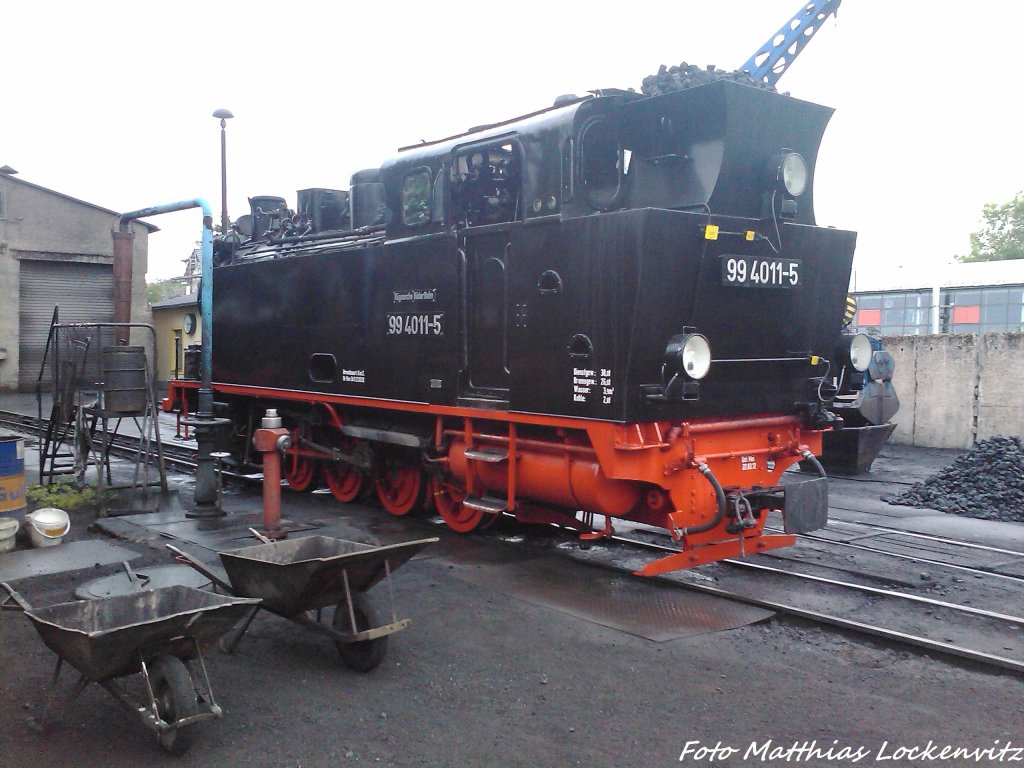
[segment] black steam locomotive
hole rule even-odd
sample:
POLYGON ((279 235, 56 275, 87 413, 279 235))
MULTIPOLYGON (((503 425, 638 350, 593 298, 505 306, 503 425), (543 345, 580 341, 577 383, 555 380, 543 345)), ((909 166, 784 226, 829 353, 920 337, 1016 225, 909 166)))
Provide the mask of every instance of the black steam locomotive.
MULTIPOLYGON (((828 502, 825 477, 781 485, 780 474, 797 461, 816 463, 824 433, 839 421, 833 414, 835 355, 856 239, 853 232, 816 226, 812 202, 815 158, 831 109, 726 79, 653 98, 621 90, 558 100, 553 107, 442 140, 408 147, 376 169, 355 173, 348 190, 300 190, 296 213, 280 198, 251 198, 252 212, 216 243, 213 288, 213 387, 221 412, 233 419, 236 460, 252 461, 251 435, 265 409, 276 408, 294 437, 284 461, 287 484, 301 491, 321 473, 337 499, 350 502, 372 487, 387 512, 406 515, 429 499, 449 527, 466 532, 505 512, 525 522, 558 523, 589 539, 611 534, 614 517, 669 530, 682 551, 640 571, 653 574, 790 544, 795 534, 823 526, 828 502), (783 510, 786 534, 765 534, 767 511, 783 510)), ((174 381, 170 401, 187 402, 195 382, 174 381)))

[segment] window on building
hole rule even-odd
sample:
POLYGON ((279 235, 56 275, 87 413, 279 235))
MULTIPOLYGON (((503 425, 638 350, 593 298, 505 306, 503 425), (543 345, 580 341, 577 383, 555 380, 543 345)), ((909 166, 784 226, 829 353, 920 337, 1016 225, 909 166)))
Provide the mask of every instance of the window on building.
MULTIPOLYGON (((1024 285, 984 288, 950 288, 941 292, 939 311, 940 333, 976 333, 1024 331, 1024 285)), ((932 294, 929 290, 868 294, 855 294, 858 310, 853 325, 854 330, 877 335, 911 335, 931 333, 932 294)))
POLYGON ((1008 290, 1007 301, 1008 313, 1007 326, 1007 330, 1012 331, 1024 331, 1024 288, 1012 288, 1008 290))
POLYGON ((972 324, 980 322, 980 306, 974 305, 967 306, 953 306, 952 321, 954 326, 968 324, 972 324))
POLYGON ((1024 289, 1017 287, 995 287, 981 289, 981 314, 980 321, 983 332, 1014 331, 1024 330, 1022 319, 1024 315, 1024 289))
POLYGON ((881 322, 881 309, 859 309, 857 316, 857 325, 861 327, 866 326, 880 326, 881 322))
POLYGON ((951 292, 954 306, 976 306, 980 304, 981 296, 981 291, 974 289, 965 290, 959 289, 951 292))
POLYGON ((931 333, 931 291, 906 291, 872 294, 862 294, 856 295, 858 310, 854 325, 856 330, 874 335, 917 335, 931 333))
POLYGON ((943 293, 944 319, 943 332, 966 333, 981 333, 1015 331, 1024 331, 1024 288, 1014 287, 1002 287, 959 289, 951 289, 943 293))
POLYGON ((990 328, 1004 330, 1006 326, 1008 318, 1008 308, 1005 303, 1004 304, 988 305, 982 307, 980 320, 983 326, 990 328))

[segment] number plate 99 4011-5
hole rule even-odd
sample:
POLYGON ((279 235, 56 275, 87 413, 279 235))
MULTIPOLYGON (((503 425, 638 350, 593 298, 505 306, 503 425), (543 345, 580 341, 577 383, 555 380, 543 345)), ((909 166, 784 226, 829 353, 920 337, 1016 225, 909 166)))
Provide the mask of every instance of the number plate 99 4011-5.
POLYGON ((721 256, 721 274, 722 284, 726 286, 784 288, 798 287, 802 281, 801 261, 796 259, 768 258, 740 255, 726 255, 721 256))

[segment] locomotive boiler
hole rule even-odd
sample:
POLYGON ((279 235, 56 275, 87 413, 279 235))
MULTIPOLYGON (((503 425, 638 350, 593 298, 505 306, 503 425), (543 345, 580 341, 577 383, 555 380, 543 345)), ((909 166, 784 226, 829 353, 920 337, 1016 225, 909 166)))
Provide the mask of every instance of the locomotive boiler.
MULTIPOLYGON (((814 222, 813 189, 817 152, 831 109, 728 78, 654 97, 615 89, 559 100, 550 108, 437 141, 406 147, 381 166, 354 174, 348 189, 300 190, 296 212, 280 197, 251 198, 251 211, 216 245, 213 278, 213 385, 219 413, 232 419, 232 452, 237 462, 255 461, 250 438, 264 410, 275 407, 294 438, 284 460, 286 481, 295 491, 311 487, 319 475, 343 503, 372 490, 389 514, 406 515, 428 503, 454 531, 469 532, 500 515, 572 528, 585 540, 611 535, 617 521, 667 530, 681 550, 638 571, 650 575, 783 546, 827 521, 827 482, 817 461, 824 431, 835 428, 833 348, 842 319, 856 235, 814 222), (803 460, 821 476, 783 483, 782 472, 803 460), (782 510, 785 533, 765 533, 770 510, 782 510)), ((173 380, 168 404, 187 404, 196 384, 173 380)))

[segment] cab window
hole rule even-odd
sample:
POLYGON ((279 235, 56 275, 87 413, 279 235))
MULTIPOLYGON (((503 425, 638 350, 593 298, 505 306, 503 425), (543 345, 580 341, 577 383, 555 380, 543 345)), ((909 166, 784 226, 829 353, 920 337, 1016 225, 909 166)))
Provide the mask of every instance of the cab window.
POLYGON ((455 156, 451 169, 452 210, 456 221, 463 226, 474 226, 514 221, 521 216, 520 199, 521 180, 519 155, 511 141, 500 144, 473 148, 455 156))
POLYGON ((600 119, 589 123, 581 130, 579 140, 579 157, 580 181, 584 196, 589 205, 598 210, 607 210, 617 205, 623 185, 624 169, 624 155, 613 129, 608 121, 600 119))
POLYGON ((401 200, 402 220, 404 225, 413 227, 426 224, 430 221, 432 180, 429 169, 424 167, 415 170, 407 174, 402 180, 401 193, 401 200))

